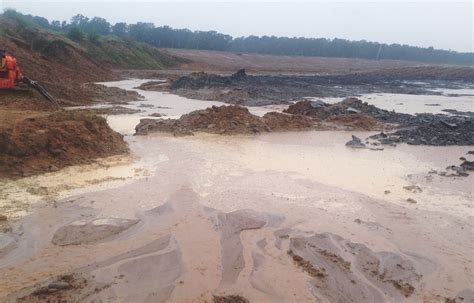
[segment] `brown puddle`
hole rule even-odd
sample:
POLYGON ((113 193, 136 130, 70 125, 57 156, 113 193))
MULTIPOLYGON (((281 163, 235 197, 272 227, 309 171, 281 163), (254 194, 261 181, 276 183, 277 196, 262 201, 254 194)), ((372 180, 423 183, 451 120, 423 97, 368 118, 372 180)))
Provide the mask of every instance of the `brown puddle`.
MULTIPOLYGON (((176 138, 164 135, 126 138, 144 171, 135 177, 129 162, 115 172, 113 167, 86 171, 76 176, 85 180, 101 179, 113 171, 126 179, 102 186, 98 183, 84 189, 79 181, 73 191, 65 189, 30 207, 30 214, 21 220, 11 222, 12 231, 0 236, 0 301, 47 302, 47 300, 141 302, 301 302, 349 300, 369 302, 400 302, 413 301, 440 302, 462 296, 467 303, 472 297, 472 208, 472 176, 461 178, 427 177, 429 170, 445 167, 468 151, 469 147, 418 147, 402 145, 378 151, 348 149, 344 145, 352 132, 313 132, 270 134, 257 137, 227 137, 199 134, 191 138, 176 138), (416 204, 406 203, 407 198, 417 200, 416 204)), ((37 177, 3 187, 17 191, 1 191, 11 206, 11 198, 41 197, 43 187, 50 191, 63 183, 61 179, 74 174, 72 169, 67 175, 62 170, 54 175, 37 177), (26 193, 24 186, 34 188, 26 193)), ((354 133, 362 137, 371 133, 354 133)))

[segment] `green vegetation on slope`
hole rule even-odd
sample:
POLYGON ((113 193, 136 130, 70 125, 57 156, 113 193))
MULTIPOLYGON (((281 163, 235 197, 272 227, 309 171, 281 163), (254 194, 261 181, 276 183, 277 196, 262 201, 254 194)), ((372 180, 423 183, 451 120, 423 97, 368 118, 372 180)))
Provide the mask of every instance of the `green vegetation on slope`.
POLYGON ((80 31, 73 34, 44 29, 43 18, 39 17, 28 17, 14 11, 7 10, 3 15, 0 15, 0 36, 12 40, 29 47, 34 51, 46 55, 51 53, 51 49, 55 49, 60 45, 63 47, 71 47, 82 54, 89 59, 107 68, 128 69, 159 69, 170 68, 186 62, 186 60, 161 52, 157 48, 147 44, 129 39, 124 39, 112 36, 102 36, 94 34, 85 35, 80 31))
POLYGON ((17 14, 26 22, 32 22, 43 28, 60 32, 80 35, 78 31, 95 36, 114 36, 146 43, 157 47, 170 48, 197 49, 282 55, 334 57, 371 59, 377 60, 382 59, 404 60, 424 62, 474 65, 474 53, 464 53, 447 50, 435 49, 431 47, 426 48, 397 44, 387 44, 362 40, 354 41, 343 39, 310 38, 298 37, 252 36, 235 38, 231 36, 213 31, 192 31, 188 29, 175 29, 168 26, 161 26, 157 27, 152 23, 139 22, 135 24, 128 24, 120 22, 113 25, 103 18, 99 17, 89 18, 79 14, 73 17, 70 22, 56 20, 51 22, 43 17, 25 15, 15 12, 6 12, 10 14, 17 14))

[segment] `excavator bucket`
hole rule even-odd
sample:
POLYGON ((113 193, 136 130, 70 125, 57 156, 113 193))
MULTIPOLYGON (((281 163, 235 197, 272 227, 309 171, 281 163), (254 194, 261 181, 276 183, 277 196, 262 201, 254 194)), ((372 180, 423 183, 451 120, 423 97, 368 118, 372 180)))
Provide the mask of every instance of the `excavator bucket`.
POLYGON ((30 86, 36 90, 43 96, 51 103, 57 107, 60 107, 59 103, 53 98, 43 86, 36 81, 34 81, 25 76, 22 77, 22 82, 30 86))

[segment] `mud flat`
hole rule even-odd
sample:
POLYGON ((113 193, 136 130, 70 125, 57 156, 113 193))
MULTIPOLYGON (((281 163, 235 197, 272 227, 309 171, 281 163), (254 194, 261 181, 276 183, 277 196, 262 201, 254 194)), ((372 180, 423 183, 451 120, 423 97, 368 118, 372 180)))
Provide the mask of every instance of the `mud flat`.
MULTIPOLYGON (((262 133, 258 136, 240 135, 227 136, 198 132, 193 136, 177 137, 164 133, 125 137, 134 155, 153 172, 145 178, 125 182, 117 187, 85 192, 62 199, 55 198, 53 203, 36 203, 29 216, 9 223, 10 231, 3 234, 0 243, 0 302, 87 301, 186 302, 304 302, 344 300, 375 302, 469 302, 473 299, 472 280, 472 209, 474 176, 446 178, 429 172, 443 169, 462 157, 473 160, 470 146, 387 145, 383 151, 347 148, 344 144, 353 135, 364 139, 378 133, 365 131, 312 131, 262 133)), ((151 112, 132 114, 129 120, 116 115, 107 118, 128 132, 137 120, 151 112)), ((174 96, 149 91, 145 99, 155 93, 169 101, 174 96)), ((184 99, 175 99, 175 107, 188 107, 184 99)), ((195 101, 203 106, 210 107, 205 101, 195 101)), ((161 107, 165 103, 146 101, 161 107)), ((174 108, 160 110, 180 113, 174 108)))
POLYGON ((364 94, 381 93, 421 95, 441 95, 442 93, 434 89, 449 89, 472 88, 474 75, 473 69, 469 67, 412 67, 405 69, 391 69, 360 73, 353 73, 334 75, 265 75, 259 74, 249 75, 242 69, 231 75, 224 75, 201 72, 195 72, 179 78, 170 78, 168 83, 146 83, 141 86, 146 90, 167 91, 192 99, 209 100, 219 100, 227 103, 251 106, 258 106, 272 104, 287 104, 305 97, 315 97, 322 98, 359 96, 364 94))
MULTIPOLYGON (((339 298, 365 298, 372 302, 405 300, 443 302, 445 298, 470 297, 472 250, 468 244, 472 230, 470 210, 473 193, 467 184, 473 181, 472 176, 456 179, 436 177, 431 180, 425 179, 428 169, 441 167, 453 160, 450 154, 466 154, 468 147, 431 147, 401 146, 379 153, 367 150, 352 150, 341 144, 350 134, 344 132, 307 132, 303 133, 268 134, 254 137, 203 135, 176 138, 165 135, 134 137, 130 144, 139 157, 153 159, 165 154, 169 160, 158 164, 155 175, 118 188, 82 194, 51 205, 40 205, 22 221, 12 224, 12 232, 6 235, 16 244, 0 261, 1 275, 0 297, 7 302, 18 299, 42 302, 55 297, 70 300, 128 300, 133 297, 142 302, 213 300, 215 296, 240 296, 252 302, 281 301, 309 302, 339 298), (53 243, 65 229, 94 227, 97 233, 85 233, 82 239, 62 247, 53 243), (80 286, 73 281, 64 289, 57 290, 57 282, 64 282, 64 275, 72 275, 81 281, 80 286), (422 192, 412 192, 403 187, 415 184, 422 188, 422 192), (339 281, 345 281, 344 292, 336 291, 339 281), (416 199, 416 204, 406 203, 407 198, 416 199)), ((355 133, 359 136, 370 133, 355 133)))

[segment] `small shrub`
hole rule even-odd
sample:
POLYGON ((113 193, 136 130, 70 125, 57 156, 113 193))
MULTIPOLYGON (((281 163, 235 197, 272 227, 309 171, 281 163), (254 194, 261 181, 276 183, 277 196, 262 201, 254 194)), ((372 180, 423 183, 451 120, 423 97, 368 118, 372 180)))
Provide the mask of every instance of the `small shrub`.
POLYGON ((68 38, 74 41, 83 41, 85 37, 85 35, 82 31, 75 27, 70 29, 67 35, 68 38))

